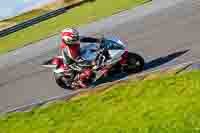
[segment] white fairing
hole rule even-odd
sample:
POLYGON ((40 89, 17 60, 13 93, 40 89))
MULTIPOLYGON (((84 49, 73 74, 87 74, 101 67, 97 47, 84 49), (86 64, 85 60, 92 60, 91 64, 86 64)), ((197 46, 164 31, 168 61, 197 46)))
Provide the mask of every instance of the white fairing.
POLYGON ((126 44, 125 44, 120 40, 121 39, 115 36, 113 36, 107 39, 117 43, 121 45, 125 48, 127 47, 126 44))
POLYGON ((113 64, 119 61, 120 61, 122 55, 124 54, 125 50, 109 50, 109 53, 112 59, 107 61, 108 64, 113 64))
POLYGON ((108 39, 110 40, 117 43, 118 45, 122 45, 123 49, 117 50, 109 50, 109 53, 112 59, 107 61, 108 66, 110 64, 118 63, 116 62, 120 61, 121 57, 124 53, 126 49, 126 45, 118 38, 116 37, 112 37, 108 39))

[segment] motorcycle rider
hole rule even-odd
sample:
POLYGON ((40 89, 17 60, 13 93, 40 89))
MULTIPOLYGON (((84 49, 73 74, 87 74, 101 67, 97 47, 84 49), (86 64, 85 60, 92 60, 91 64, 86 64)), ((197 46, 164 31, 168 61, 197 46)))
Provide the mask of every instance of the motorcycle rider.
MULTIPOLYGON (((81 57, 80 56, 80 43, 99 43, 103 40, 101 39, 89 37, 80 37, 79 32, 74 28, 65 28, 61 33, 61 39, 62 41, 60 45, 60 54, 62 55, 63 59, 64 67, 66 71, 67 69, 67 73, 70 73, 70 71, 69 67, 73 67, 73 63, 77 62, 81 57)), ((106 68, 102 71, 104 75, 106 75, 108 71, 106 68)), ((87 85, 80 81, 80 85, 83 87, 86 87, 87 85)), ((93 64, 94 66, 96 65, 94 64, 93 64)))

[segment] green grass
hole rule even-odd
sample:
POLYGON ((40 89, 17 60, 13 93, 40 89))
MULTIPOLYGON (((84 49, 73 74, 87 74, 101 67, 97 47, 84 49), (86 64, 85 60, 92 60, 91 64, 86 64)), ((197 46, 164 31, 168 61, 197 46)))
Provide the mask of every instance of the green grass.
POLYGON ((31 19, 38 16, 49 12, 57 9, 61 7, 67 6, 73 4, 71 3, 76 3, 80 1, 81 0, 63 0, 65 1, 58 3, 60 2, 54 2, 41 7, 36 9, 31 10, 33 11, 26 12, 17 16, 16 16, 12 18, 6 19, 2 21, 0 21, 0 28, 2 27, 1 24, 2 23, 9 23, 7 24, 11 23, 10 24, 14 23, 15 24, 26 21, 27 20, 31 19))
POLYGON ((51 11, 51 10, 40 8, 42 9, 35 9, 33 10, 22 14, 14 17, 12 18, 7 19, 2 21, 0 21, 0 29, 4 29, 15 25, 28 20, 41 15, 47 13, 51 11))
POLYGON ((11 22, 16 23, 18 23, 28 20, 32 18, 40 15, 49 12, 46 10, 40 9, 36 9, 31 11, 18 16, 16 16, 16 17, 1 21, 4 22, 8 22, 13 23, 11 22))
POLYGON ((54 34, 58 32, 66 27, 72 27, 79 26, 83 24, 89 23, 104 17, 109 16, 116 12, 143 4, 150 0, 116 0, 118 1, 112 0, 96 0, 96 1, 81 5, 81 6, 74 8, 68 12, 64 14, 58 16, 30 27, 17 32, 9 35, 2 38, 0 38, 0 43, 1 47, 0 48, 0 52, 1 54, 24 46, 32 42, 42 39, 46 37, 54 34))
POLYGON ((59 102, 42 108, 37 108, 30 112, 9 114, 8 116, 4 116, 0 118, 0 132, 5 133, 199 133, 200 131, 200 71, 196 71, 187 73, 176 76, 164 76, 156 80, 147 80, 139 82, 137 81, 134 82, 130 81, 112 86, 112 89, 103 93, 99 93, 77 99, 67 103, 63 102, 59 102))

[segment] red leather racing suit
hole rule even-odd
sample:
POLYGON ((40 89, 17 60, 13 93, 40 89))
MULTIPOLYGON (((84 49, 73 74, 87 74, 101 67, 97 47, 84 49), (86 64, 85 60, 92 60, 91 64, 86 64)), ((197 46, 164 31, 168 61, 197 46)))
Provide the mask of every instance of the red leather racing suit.
POLYGON ((63 41, 61 42, 60 47, 60 52, 63 57, 63 62, 65 66, 67 66, 73 63, 74 62, 76 62, 76 59, 79 57, 80 53, 80 43, 98 43, 100 40, 96 38, 88 37, 80 37, 80 42, 76 44, 70 45, 67 44, 63 41))

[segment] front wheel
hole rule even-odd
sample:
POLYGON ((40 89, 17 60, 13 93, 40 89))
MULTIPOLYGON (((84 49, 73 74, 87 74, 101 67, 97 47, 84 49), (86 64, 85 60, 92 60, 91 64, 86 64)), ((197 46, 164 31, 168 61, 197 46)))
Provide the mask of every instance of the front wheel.
MULTIPOLYGON (((70 82, 67 84, 67 81, 62 81, 64 80, 62 76, 58 76, 54 74, 55 80, 58 86, 64 89, 70 89, 71 91, 72 88, 70 82)), ((67 80, 67 79, 68 78, 64 79, 67 80)))
POLYGON ((145 62, 143 58, 139 55, 135 53, 128 53, 128 55, 127 66, 124 67, 124 71, 128 73, 138 73, 142 71, 143 71, 145 62))
POLYGON ((69 89, 68 88, 64 82, 63 82, 61 78, 55 78, 55 80, 58 86, 65 89, 69 89))

